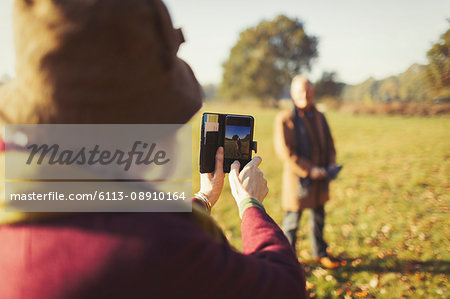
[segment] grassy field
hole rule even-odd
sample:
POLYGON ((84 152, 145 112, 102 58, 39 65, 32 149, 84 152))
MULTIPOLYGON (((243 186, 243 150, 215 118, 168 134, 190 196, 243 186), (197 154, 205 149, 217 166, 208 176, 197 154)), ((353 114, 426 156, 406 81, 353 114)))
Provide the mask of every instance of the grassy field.
MULTIPOLYGON (((326 219, 325 236, 332 253, 348 263, 337 270, 326 270, 311 261, 307 223, 307 217, 302 218, 297 253, 306 270, 311 297, 322 298, 355 298, 359 297, 378 298, 450 298, 448 283, 450 271, 450 199, 450 117, 446 116, 432 118, 412 117, 348 115, 330 111, 326 113, 336 143, 338 164, 343 164, 344 168, 339 177, 331 186, 331 200, 326 206, 326 219)), ((244 104, 207 104, 202 111, 245 114, 252 114, 255 118, 255 138, 258 142, 258 153, 263 159, 261 166, 269 183, 269 193, 264 202, 267 211, 280 224, 283 214, 280 206, 282 165, 276 156, 273 147, 273 120, 279 110, 244 104)), ((240 219, 226 179, 224 191, 212 214, 224 230, 231 243, 237 248, 241 249, 240 232, 240 219)), ((192 120, 193 134, 194 192, 199 188, 198 164, 200 121, 200 113, 192 120)))

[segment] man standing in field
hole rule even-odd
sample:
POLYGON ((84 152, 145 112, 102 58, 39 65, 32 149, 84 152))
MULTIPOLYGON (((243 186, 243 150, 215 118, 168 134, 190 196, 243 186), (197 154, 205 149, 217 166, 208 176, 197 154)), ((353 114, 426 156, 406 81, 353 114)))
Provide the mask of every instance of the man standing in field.
POLYGON ((291 85, 291 96, 294 102, 294 111, 286 111, 279 114, 276 119, 274 136, 276 152, 284 163, 282 191, 282 207, 285 212, 282 227, 285 234, 295 250, 296 237, 301 216, 304 209, 311 209, 311 213, 309 218, 312 253, 316 261, 321 263, 326 268, 338 268, 339 263, 331 260, 326 251, 327 245, 323 237, 323 232, 325 216, 324 205, 329 198, 329 180, 327 176, 327 169, 334 169, 336 153, 331 133, 324 115, 317 110, 313 103, 314 93, 314 86, 305 78, 299 75, 293 78, 291 85))

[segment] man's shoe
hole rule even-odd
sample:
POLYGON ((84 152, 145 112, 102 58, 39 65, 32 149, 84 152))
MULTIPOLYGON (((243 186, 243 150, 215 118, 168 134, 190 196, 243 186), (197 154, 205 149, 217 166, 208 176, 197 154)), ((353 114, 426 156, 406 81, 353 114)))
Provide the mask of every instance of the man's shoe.
POLYGON ((333 261, 328 257, 323 257, 321 258, 315 258, 314 260, 319 263, 324 267, 329 269, 333 269, 339 267, 340 265, 340 263, 335 261, 333 261))

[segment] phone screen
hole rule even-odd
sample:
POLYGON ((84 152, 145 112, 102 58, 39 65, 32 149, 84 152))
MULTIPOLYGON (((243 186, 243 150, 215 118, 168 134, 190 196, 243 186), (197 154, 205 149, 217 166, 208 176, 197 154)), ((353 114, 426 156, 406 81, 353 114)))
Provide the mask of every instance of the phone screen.
POLYGON ((224 153, 224 158, 229 159, 247 160, 250 158, 250 154, 251 128, 248 126, 226 125, 225 130, 224 153))
POLYGON ((232 161, 236 160, 245 161, 251 159, 251 142, 253 138, 252 133, 253 118, 246 116, 227 116, 225 123, 224 158, 232 161))

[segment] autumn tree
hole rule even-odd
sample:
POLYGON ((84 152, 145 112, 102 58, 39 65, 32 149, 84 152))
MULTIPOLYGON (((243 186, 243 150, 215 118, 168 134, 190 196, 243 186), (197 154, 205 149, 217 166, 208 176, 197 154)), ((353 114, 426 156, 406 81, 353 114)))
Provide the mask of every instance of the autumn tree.
POLYGON ((442 33, 440 40, 432 46, 432 48, 427 52, 427 56, 429 63, 427 67, 427 77, 430 84, 435 94, 440 95, 444 94, 450 97, 450 28, 443 35, 442 33))
POLYGON ((271 21, 263 21, 256 26, 247 29, 241 33, 237 42, 231 50, 228 60, 224 62, 223 67, 224 71, 220 91, 223 97, 228 99, 251 98, 256 98, 263 101, 279 99, 283 87, 289 84, 293 76, 305 70, 310 70, 313 59, 317 57, 317 47, 318 41, 316 37, 306 34, 303 23, 297 19, 292 19, 284 15, 280 15, 271 21))

